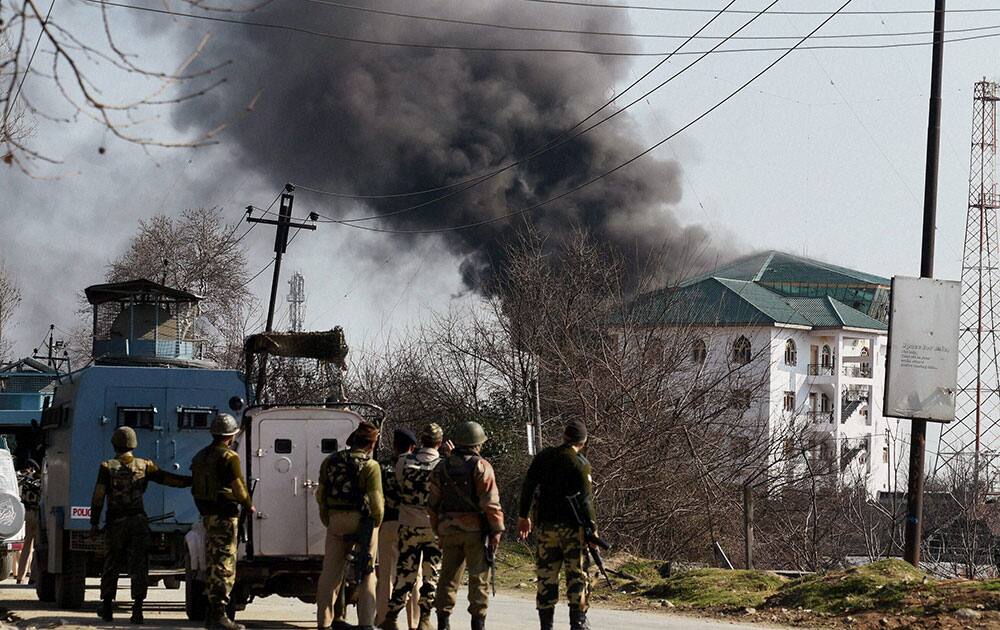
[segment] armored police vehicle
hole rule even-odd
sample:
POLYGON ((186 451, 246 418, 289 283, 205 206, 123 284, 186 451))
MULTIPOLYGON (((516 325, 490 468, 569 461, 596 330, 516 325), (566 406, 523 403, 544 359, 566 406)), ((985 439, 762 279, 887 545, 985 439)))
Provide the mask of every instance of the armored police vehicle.
MULTIPOLYGON (((222 370, 203 358, 202 342, 196 334, 198 295, 144 280, 89 286, 84 292, 93 309, 93 359, 90 365, 59 377, 50 405, 42 414, 44 448, 36 588, 40 601, 54 601, 62 608, 79 608, 84 599, 86 577, 99 575, 103 560, 103 540, 90 534, 90 501, 100 461, 115 456, 109 439, 116 427, 129 426, 137 432, 139 445, 135 455, 155 461, 161 469, 187 475, 193 455, 212 440, 208 429, 218 412, 231 410, 238 415, 245 405, 246 386, 240 371, 222 370)), ((151 521, 151 583, 164 579, 168 586, 180 587, 185 557, 184 536, 200 518, 189 492, 151 484, 145 494, 145 510, 151 521)))
MULTIPOLYGON (((242 520, 236 579, 231 596, 230 614, 244 607, 255 598, 274 594, 314 602, 325 546, 326 530, 321 521, 315 495, 321 463, 328 455, 346 447, 346 439, 363 420, 381 426, 383 411, 374 405, 346 401, 341 383, 348 348, 340 327, 332 331, 309 333, 266 333, 249 337, 246 342, 246 381, 251 382, 256 357, 271 355, 291 358, 295 361, 315 360, 325 363, 331 377, 330 395, 324 401, 290 404, 256 404, 245 409, 236 451, 240 454, 256 511, 253 517, 242 520)), ((205 575, 203 531, 196 527, 188 536, 188 567, 185 586, 187 616, 193 620, 203 619, 206 611, 203 582, 205 575)))

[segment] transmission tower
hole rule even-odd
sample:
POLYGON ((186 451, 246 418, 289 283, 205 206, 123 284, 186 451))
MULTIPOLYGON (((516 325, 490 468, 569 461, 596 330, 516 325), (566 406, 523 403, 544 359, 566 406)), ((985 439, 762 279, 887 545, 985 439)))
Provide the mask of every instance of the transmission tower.
POLYGON ((289 280, 290 291, 287 300, 289 304, 289 310, 290 328, 292 332, 302 332, 304 328, 305 310, 305 302, 304 279, 301 273, 295 271, 289 280))
POLYGON ((991 468, 1000 445, 1000 373, 998 332, 1000 313, 1000 247, 998 240, 996 174, 995 169, 997 84, 985 80, 975 83, 968 208, 962 274, 962 307, 960 321, 958 384, 955 421, 942 427, 934 473, 972 474, 975 484, 984 481, 991 484, 991 468))

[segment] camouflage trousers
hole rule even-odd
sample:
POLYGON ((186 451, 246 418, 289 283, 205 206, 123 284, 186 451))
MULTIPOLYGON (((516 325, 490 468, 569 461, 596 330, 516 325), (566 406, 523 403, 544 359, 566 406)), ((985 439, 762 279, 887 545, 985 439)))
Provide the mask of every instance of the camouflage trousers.
POLYGON ((205 531, 206 561, 207 574, 205 579, 207 600, 210 608, 216 609, 228 607, 231 591, 236 579, 238 517, 232 517, 205 515, 203 521, 205 531))
POLYGON ((570 606, 586 611, 589 605, 590 579, 589 572, 589 554, 580 529, 562 525, 552 525, 544 524, 539 526, 537 534, 536 564, 537 586, 536 608, 540 610, 553 608, 557 605, 559 596, 559 578, 561 569, 565 572, 567 600, 570 606))
POLYGON ((479 531, 446 533, 439 536, 442 553, 440 576, 434 604, 438 613, 451 613, 457 603, 457 592, 461 584, 463 571, 467 566, 469 578, 468 587, 469 613, 473 616, 485 616, 488 608, 489 600, 490 568, 487 562, 483 533, 479 531))
POLYGON ((407 597, 411 592, 422 568, 422 584, 419 590, 419 605, 422 616, 430 614, 433 606, 433 598, 437 589, 442 552, 437 544, 434 530, 429 527, 413 527, 399 525, 399 555, 396 572, 396 582, 388 606, 389 614, 395 616, 404 607, 407 597))
POLYGON ((119 574, 125 572, 130 576, 131 598, 136 601, 144 601, 148 591, 148 555, 147 550, 150 532, 147 518, 143 513, 114 520, 107 524, 105 532, 106 555, 101 578, 100 591, 102 600, 115 600, 119 574))

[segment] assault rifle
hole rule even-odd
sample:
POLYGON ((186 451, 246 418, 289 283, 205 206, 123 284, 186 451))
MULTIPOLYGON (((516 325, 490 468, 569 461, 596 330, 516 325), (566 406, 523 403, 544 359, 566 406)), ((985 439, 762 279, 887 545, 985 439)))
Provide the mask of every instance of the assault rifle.
POLYGON ((483 540, 485 559, 490 571, 490 578, 493 597, 496 596, 496 549, 490 547, 490 543, 491 531, 484 514, 480 514, 481 527, 483 534, 483 540))
POLYGON ((355 546, 353 555, 354 563, 354 576, 356 584, 361 585, 368 574, 373 571, 373 567, 374 559, 370 551, 374 530, 374 519, 366 512, 362 514, 357 532, 353 535, 355 546))
POLYGON ((566 497, 578 525, 583 529, 584 540, 587 545, 589 553, 610 588, 614 588, 606 570, 600 549, 609 550, 611 546, 596 534, 596 526, 589 516, 589 512, 586 508, 587 499, 579 493, 566 497))

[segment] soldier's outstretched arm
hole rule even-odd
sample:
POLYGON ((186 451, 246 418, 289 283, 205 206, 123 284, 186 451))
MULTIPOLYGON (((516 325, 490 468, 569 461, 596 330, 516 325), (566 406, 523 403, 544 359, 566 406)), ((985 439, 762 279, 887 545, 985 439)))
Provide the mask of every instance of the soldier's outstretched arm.
POLYGON ((102 463, 99 469, 92 497, 91 506, 90 521, 92 529, 96 529, 99 526, 100 518, 110 482, 110 474, 107 465, 102 463))
POLYGON ((150 462, 147 468, 147 476, 149 480, 162 485, 171 487, 182 488, 191 487, 193 479, 190 475, 180 475, 166 471, 161 469, 152 462, 150 462))

